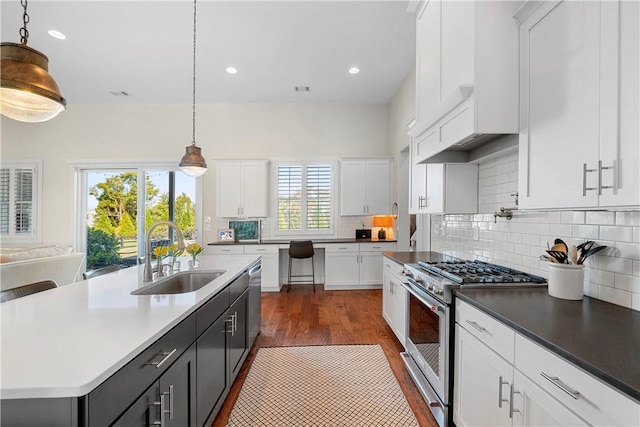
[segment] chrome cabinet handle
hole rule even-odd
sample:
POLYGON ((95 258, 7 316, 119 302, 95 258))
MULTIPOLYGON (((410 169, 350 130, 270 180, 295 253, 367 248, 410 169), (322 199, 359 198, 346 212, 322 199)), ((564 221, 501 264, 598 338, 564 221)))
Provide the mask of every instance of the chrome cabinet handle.
POLYGON ((598 183, 597 187, 587 187, 587 173, 594 172, 598 172, 598 169, 590 169, 587 167, 587 163, 583 163, 583 196, 586 196, 586 192, 594 190, 599 191, 600 183, 599 185, 600 180, 598 177, 598 183))
MULTIPOLYGON (((602 183, 602 170, 613 170, 615 166, 602 166, 602 162, 600 159, 598 162, 598 179, 597 181, 598 195, 602 195, 602 190, 605 189, 614 189, 614 185, 608 186, 603 186, 602 183)), ((615 172, 614 170, 614 174, 615 176, 615 172)))
POLYGON ((226 329, 225 327, 225 332, 230 333, 234 336, 234 332, 233 325, 234 321, 233 320, 233 315, 230 315, 225 321, 225 323, 231 323, 230 329, 226 329))
POLYGON ((499 378, 499 384, 498 403, 498 407, 502 409, 502 403, 505 403, 510 401, 506 399, 503 399, 503 395, 502 388, 503 390, 503 385, 509 385, 509 382, 505 381, 503 381, 503 377, 501 375, 499 378))
POLYGON ((168 352, 162 352, 157 354, 158 357, 160 355, 165 356, 161 361, 155 362, 146 363, 146 365, 151 365, 157 367, 155 368, 160 368, 177 350, 175 347, 172 351, 168 352))
POLYGON ((514 390, 514 387, 512 383, 510 386, 510 393, 509 412, 509 416, 512 420, 513 414, 517 412, 519 413, 521 411, 517 409, 514 409, 514 400, 513 398, 514 394, 522 394, 519 392, 514 390))
POLYGON ((165 423, 165 418, 164 414, 165 408, 164 398, 164 394, 160 393, 159 400, 152 403, 148 406, 153 406, 155 407, 160 406, 160 419, 158 422, 157 420, 152 422, 151 424, 154 425, 158 425, 162 427, 164 427, 165 423))
POLYGON ((556 376, 551 376, 542 371, 541 376, 549 381, 564 392, 576 400, 579 398, 579 391, 572 388, 565 384, 556 376))
POLYGON ((169 398, 169 408, 168 412, 170 421, 171 420, 173 420, 174 408, 174 386, 170 384, 169 389, 169 394, 168 392, 169 398))
POLYGON ((471 321, 467 319, 466 322, 467 323, 472 326, 476 329, 481 332, 485 332, 486 330, 487 329, 481 326, 476 322, 475 321, 471 321))

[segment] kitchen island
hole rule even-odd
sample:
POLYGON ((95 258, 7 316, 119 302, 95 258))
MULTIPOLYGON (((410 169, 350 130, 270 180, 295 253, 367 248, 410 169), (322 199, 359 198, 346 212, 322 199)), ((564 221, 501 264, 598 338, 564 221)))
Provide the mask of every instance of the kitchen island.
MULTIPOLYGON (((67 401, 77 425, 85 425, 91 414, 87 414, 93 392, 160 340, 175 331, 176 341, 184 340, 191 335, 195 339, 202 331, 200 314, 221 294, 226 291, 226 299, 216 305, 226 310, 230 302, 229 286, 260 258, 256 254, 231 259, 201 256, 199 271, 224 270, 224 274, 198 290, 189 293, 165 295, 131 295, 131 292, 149 285, 143 282, 143 266, 134 267, 3 303, 1 308, 2 324, 2 354, 1 393, 3 408, 3 423, 11 407, 20 407, 20 403, 67 401)), ((171 357, 163 353, 161 358, 151 353, 149 363, 155 363, 160 373, 159 360, 171 357)), ((47 425, 57 425, 52 417, 47 425)), ((173 363, 174 357, 163 368, 173 363)), ((142 384, 143 390, 150 384, 142 384)), ((181 264, 187 265, 186 257, 181 264)))

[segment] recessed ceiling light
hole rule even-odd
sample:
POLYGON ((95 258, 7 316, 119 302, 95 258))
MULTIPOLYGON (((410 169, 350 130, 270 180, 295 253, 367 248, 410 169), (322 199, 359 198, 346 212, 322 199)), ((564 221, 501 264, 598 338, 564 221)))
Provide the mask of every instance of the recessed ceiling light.
POLYGON ((63 40, 67 38, 66 37, 62 32, 55 30, 49 30, 48 33, 51 36, 57 39, 63 40))
POLYGON ((352 74, 358 74, 360 71, 361 70, 357 67, 352 67, 349 69, 349 73, 352 74))
POLYGON ((238 70, 234 67, 227 67, 226 70, 227 73, 232 74, 237 74, 238 70))

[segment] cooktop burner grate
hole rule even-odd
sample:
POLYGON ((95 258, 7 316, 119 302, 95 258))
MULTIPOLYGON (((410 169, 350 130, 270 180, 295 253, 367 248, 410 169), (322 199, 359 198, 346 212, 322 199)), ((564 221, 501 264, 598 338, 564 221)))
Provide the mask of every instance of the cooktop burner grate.
POLYGON ((546 279, 506 267, 479 261, 461 261, 424 262, 420 261, 419 264, 421 268, 429 273, 439 275, 461 285, 465 284, 482 283, 545 283, 546 279))

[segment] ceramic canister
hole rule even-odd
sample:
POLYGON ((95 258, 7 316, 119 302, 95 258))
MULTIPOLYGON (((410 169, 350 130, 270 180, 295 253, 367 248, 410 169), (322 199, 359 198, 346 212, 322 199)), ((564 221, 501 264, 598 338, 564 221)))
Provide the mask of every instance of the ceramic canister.
POLYGON ((569 264, 549 263, 548 294, 557 298, 572 300, 580 300, 583 298, 584 278, 584 265, 569 264))

